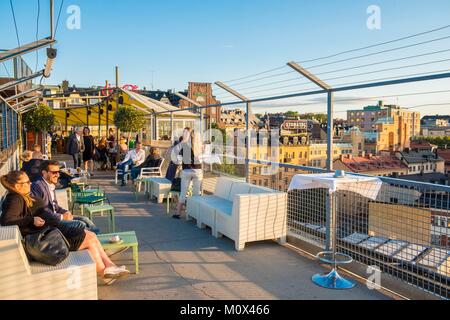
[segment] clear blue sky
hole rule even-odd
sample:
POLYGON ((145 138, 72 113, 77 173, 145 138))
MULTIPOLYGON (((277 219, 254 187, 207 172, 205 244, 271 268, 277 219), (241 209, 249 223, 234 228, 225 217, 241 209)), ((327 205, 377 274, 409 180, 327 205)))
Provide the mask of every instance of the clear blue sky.
MULTIPOLYGON (((186 89, 188 81, 204 81, 229 80, 283 65, 288 61, 310 59, 345 50, 361 47, 444 26, 450 23, 450 0, 423 1, 419 0, 323 0, 319 1, 299 0, 174 0, 170 1, 114 0, 65 0, 57 35, 59 53, 52 78, 45 83, 58 84, 64 79, 81 86, 101 85, 106 79, 114 81, 114 65, 120 65, 123 82, 151 88, 153 71, 155 89, 186 89), (366 11, 369 5, 377 5, 381 8, 382 30, 369 30, 366 25, 368 15, 366 11), (66 26, 67 15, 66 10, 69 5, 78 5, 81 10, 81 30, 69 30, 66 26)), ((33 41, 36 31, 37 0, 13 0, 22 43, 33 41)), ((449 39, 420 47, 342 65, 330 66, 319 71, 324 71, 437 50, 450 49, 449 39)), ((343 96, 375 96, 427 90, 450 89, 450 81, 446 81, 423 84, 349 93, 343 96)), ((12 48, 17 44, 9 1, 1 0, 0 5, 0 48, 12 48)), ((372 75, 373 79, 412 73, 450 69, 450 61, 421 68, 372 75)), ((411 105, 450 101, 450 95, 444 94, 438 97, 402 98, 399 102, 411 105)), ((48 0, 41 0, 40 38, 48 35, 48 0)), ((441 55, 380 66, 369 70, 406 65, 419 62, 450 58, 449 52, 441 55)), ((450 35, 450 28, 437 33, 384 47, 384 49, 450 35)), ((448 107, 431 107, 423 112, 450 113, 448 107)), ((365 80, 367 77, 336 80, 333 84, 365 80)), ((30 65, 35 66, 35 55, 31 54, 26 58, 30 65)), ((271 94, 290 91, 281 89, 267 92, 271 94)), ((44 52, 40 52, 40 66, 44 63, 44 52)), ((359 53, 373 52, 382 49, 377 48, 359 53)), ((60 0, 55 0, 58 12, 60 0)))

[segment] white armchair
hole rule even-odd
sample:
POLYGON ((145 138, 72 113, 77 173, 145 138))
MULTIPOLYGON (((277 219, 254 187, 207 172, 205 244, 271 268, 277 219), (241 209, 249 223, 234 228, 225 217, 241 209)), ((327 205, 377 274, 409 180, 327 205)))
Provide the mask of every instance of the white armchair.
MULTIPOLYGON (((141 191, 142 183, 143 179, 148 178, 154 177, 158 177, 162 178, 163 176, 162 170, 165 160, 166 159, 162 158, 159 167, 146 168, 142 168, 139 176, 137 180, 136 181, 136 191, 139 192, 141 191)), ((144 191, 148 192, 148 189, 144 191)))

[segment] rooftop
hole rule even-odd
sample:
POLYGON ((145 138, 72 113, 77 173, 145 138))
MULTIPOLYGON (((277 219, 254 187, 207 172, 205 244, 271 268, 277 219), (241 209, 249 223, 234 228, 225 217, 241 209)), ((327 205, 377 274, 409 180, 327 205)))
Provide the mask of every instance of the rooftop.
MULTIPOLYGON (((140 275, 132 275, 126 280, 119 281, 112 286, 99 286, 99 298, 103 300, 122 300, 147 299, 202 300, 218 299, 249 300, 273 300, 283 299, 288 300, 311 299, 382 300, 391 299, 378 291, 370 290, 363 284, 358 284, 356 288, 345 292, 323 289, 311 283, 311 276, 317 273, 325 273, 328 269, 319 265, 313 257, 304 255, 297 251, 271 241, 250 243, 243 252, 236 252, 232 240, 214 238, 208 229, 198 229, 195 223, 172 219, 165 211, 166 206, 145 202, 142 195, 139 201, 134 201, 133 194, 129 188, 120 189, 113 184, 111 179, 95 180, 104 189, 116 210, 116 221, 119 231, 136 231, 139 242, 140 275)), ((117 263, 129 265, 133 271, 131 254, 121 254, 117 263)), ((107 225, 105 218, 96 219, 100 228, 107 225)))
POLYGON ((356 173, 376 171, 383 170, 385 169, 390 170, 401 169, 406 170, 407 168, 400 160, 394 157, 390 156, 373 156, 370 155, 363 157, 343 156, 334 162, 340 162, 347 167, 351 171, 356 173))
POLYGON ((443 161, 445 160, 438 156, 437 157, 436 153, 430 151, 416 150, 415 151, 411 150, 407 150, 399 153, 401 156, 407 163, 412 164, 416 163, 437 162, 443 161))

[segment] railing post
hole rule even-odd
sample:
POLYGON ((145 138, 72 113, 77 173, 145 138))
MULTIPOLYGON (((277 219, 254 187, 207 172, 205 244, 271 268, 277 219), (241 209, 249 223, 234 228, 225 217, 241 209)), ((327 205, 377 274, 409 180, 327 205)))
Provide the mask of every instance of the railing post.
MULTIPOLYGON (((333 118, 334 110, 334 94, 330 89, 328 92, 328 108, 327 112, 328 116, 327 135, 327 154, 327 169, 330 173, 333 171, 334 149, 334 122, 333 118)), ((336 209, 335 207, 336 203, 334 194, 328 194, 327 198, 326 211, 326 250, 332 251, 335 245, 334 238, 336 218, 333 213, 336 209)))
POLYGON ((327 169, 329 172, 333 171, 334 149, 334 118, 333 120, 334 112, 334 95, 333 91, 329 90, 328 93, 328 108, 327 112, 328 116, 327 133, 327 144, 328 142, 327 151, 328 152, 327 159, 327 169))
POLYGON ((172 111, 170 114, 170 120, 171 134, 171 138, 172 146, 175 142, 174 131, 174 116, 172 111))
POLYGON ((250 120, 249 114, 251 107, 251 106, 250 102, 247 102, 246 105, 246 143, 245 141, 246 149, 246 157, 245 166, 246 174, 245 172, 246 182, 250 184, 250 172, 249 161, 250 149, 249 151, 250 143, 250 137, 251 139, 250 131, 249 118, 250 120))

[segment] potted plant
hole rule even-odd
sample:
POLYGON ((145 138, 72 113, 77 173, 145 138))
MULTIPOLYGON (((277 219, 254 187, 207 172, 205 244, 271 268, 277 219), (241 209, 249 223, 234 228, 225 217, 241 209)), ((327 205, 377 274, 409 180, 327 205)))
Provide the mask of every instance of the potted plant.
POLYGON ((115 125, 119 130, 123 132, 128 133, 128 145, 130 142, 130 137, 132 132, 138 132, 146 125, 145 113, 131 106, 119 106, 119 107, 114 116, 114 121, 115 125))
POLYGON ((51 129, 55 122, 55 116, 52 109, 47 105, 40 103, 38 107, 28 112, 23 115, 23 122, 28 132, 33 132, 35 136, 35 144, 38 144, 38 136, 41 132, 43 137, 47 137, 44 133, 51 129))

